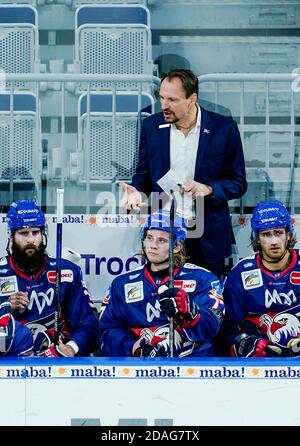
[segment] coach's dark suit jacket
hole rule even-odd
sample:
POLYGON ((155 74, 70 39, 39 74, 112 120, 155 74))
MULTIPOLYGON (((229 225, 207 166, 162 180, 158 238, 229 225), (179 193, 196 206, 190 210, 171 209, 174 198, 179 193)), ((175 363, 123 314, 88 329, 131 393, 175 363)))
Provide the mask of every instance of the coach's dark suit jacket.
MULTIPOLYGON (((199 246, 199 252, 209 262, 214 262, 228 257, 231 253, 231 245, 234 241, 227 201, 241 197, 247 189, 243 151, 239 131, 235 121, 230 117, 225 117, 219 114, 207 111, 201 107, 201 121, 200 138, 196 161, 194 180, 209 185, 213 186, 213 197, 205 199, 204 232, 203 236, 195 241, 199 246)), ((139 161, 132 181, 132 185, 148 195, 152 192, 163 192, 156 182, 170 169, 170 126, 160 128, 160 125, 165 124, 162 113, 157 113, 143 120, 139 149, 139 161)))

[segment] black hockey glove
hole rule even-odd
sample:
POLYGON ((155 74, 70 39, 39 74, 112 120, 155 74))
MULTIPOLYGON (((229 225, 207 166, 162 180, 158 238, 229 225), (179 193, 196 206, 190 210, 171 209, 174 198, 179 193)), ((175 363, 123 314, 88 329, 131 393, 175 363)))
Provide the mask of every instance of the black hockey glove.
POLYGON ((234 343, 231 347, 231 356, 242 357, 278 357, 291 356, 291 354, 287 348, 281 347, 278 346, 267 339, 261 338, 257 336, 251 335, 247 335, 246 333, 242 333, 242 334, 236 337, 234 343))
POLYGON ((142 339, 140 343, 140 350, 141 348, 140 356, 145 357, 152 357, 150 358, 159 357, 167 357, 168 353, 164 346, 161 345, 157 343, 153 345, 149 344, 145 339, 142 339))
MULTIPOLYGON (((58 353, 54 355, 56 348, 53 347, 54 345, 55 334, 53 329, 49 329, 47 330, 38 332, 36 336, 35 336, 33 348, 34 348, 34 356, 50 356, 48 357, 57 356, 64 356, 64 355, 57 352, 58 353)), ((60 332, 59 337, 59 343, 60 343, 65 341, 65 337, 62 332, 60 332)))
POLYGON ((76 354, 70 345, 64 345, 68 340, 65 334, 61 331, 59 334, 59 340, 58 345, 55 345, 55 333, 53 329, 49 329, 47 330, 38 332, 34 340, 33 348, 34 350, 34 356, 49 357, 62 357, 60 356, 67 357, 73 356, 76 354))
POLYGON ((166 286, 162 286, 158 289, 158 293, 160 297, 160 307, 161 311, 165 316, 170 317, 176 317, 177 324, 185 328, 189 328, 196 325, 200 318, 200 314, 199 309, 196 304, 188 295, 184 290, 176 287, 172 288, 166 288, 166 286))

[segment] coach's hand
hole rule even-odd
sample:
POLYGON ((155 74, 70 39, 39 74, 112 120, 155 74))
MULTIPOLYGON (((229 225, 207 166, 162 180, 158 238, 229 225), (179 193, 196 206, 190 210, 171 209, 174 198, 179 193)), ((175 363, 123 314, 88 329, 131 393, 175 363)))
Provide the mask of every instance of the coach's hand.
POLYGON ((193 199, 195 199, 202 196, 203 197, 209 196, 213 194, 213 188, 209 185, 205 185, 207 184, 200 183, 194 180, 193 180, 186 182, 182 187, 183 191, 189 195, 191 195, 193 199))
POLYGON ((123 191, 123 195, 120 201, 120 207, 126 208, 128 210, 139 210, 142 205, 146 204, 142 202, 142 195, 135 187, 124 182, 120 182, 119 184, 123 191))

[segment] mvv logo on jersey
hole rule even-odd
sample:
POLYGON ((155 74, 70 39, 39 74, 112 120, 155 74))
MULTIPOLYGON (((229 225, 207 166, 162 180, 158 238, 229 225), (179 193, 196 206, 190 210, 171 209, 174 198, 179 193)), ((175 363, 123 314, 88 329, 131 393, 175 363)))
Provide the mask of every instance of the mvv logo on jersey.
POLYGON ((241 272, 241 275, 244 289, 247 290, 260 287, 263 284, 262 279, 261 271, 260 269, 256 269, 254 270, 253 270, 241 272))
POLYGON ((125 293, 125 299, 127 303, 131 303, 143 300, 144 298, 143 285, 143 281, 138 281, 140 282, 129 283, 124 285, 125 293))
MULTIPOLYGON (((62 270, 61 273, 61 282, 73 282, 73 271, 71 270, 62 270)), ((56 283, 56 271, 48 271, 47 274, 47 278, 50 283, 56 283)))
POLYGON ((29 301, 28 310, 30 310, 34 307, 34 303, 36 306, 39 314, 41 314, 46 305, 50 307, 53 305, 55 293, 53 287, 50 287, 49 289, 45 291, 41 291, 37 293, 34 289, 30 294, 29 301))
POLYGON ((19 291, 18 286, 17 280, 16 276, 6 276, 8 277, 4 277, 0 278, 0 294, 1 296, 5 296, 10 295, 19 291))

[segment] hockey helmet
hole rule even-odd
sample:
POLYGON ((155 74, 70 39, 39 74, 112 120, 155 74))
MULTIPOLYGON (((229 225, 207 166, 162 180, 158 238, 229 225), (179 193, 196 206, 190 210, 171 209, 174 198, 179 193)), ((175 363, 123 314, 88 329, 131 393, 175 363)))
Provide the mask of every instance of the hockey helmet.
POLYGON ((25 228, 39 227, 43 228, 45 234, 47 229, 46 224, 45 216, 38 205, 34 201, 28 200, 22 200, 11 203, 7 214, 8 234, 11 238, 16 229, 25 228))
POLYGON ((293 228, 292 227, 291 217, 287 209, 281 201, 275 200, 271 200, 258 203, 253 212, 251 219, 251 226, 253 231, 256 232, 269 229, 281 227, 287 227, 289 232, 292 232, 293 228))
MULTIPOLYGON (((158 229, 163 231, 170 232, 170 212, 165 210, 161 210, 161 209, 149 215, 146 222, 141 231, 141 238, 142 242, 145 239, 147 231, 150 229, 158 229)), ((184 218, 180 214, 176 213, 174 219, 174 234, 175 240, 174 240, 176 244, 184 242, 187 236, 187 229, 186 224, 184 218)))

